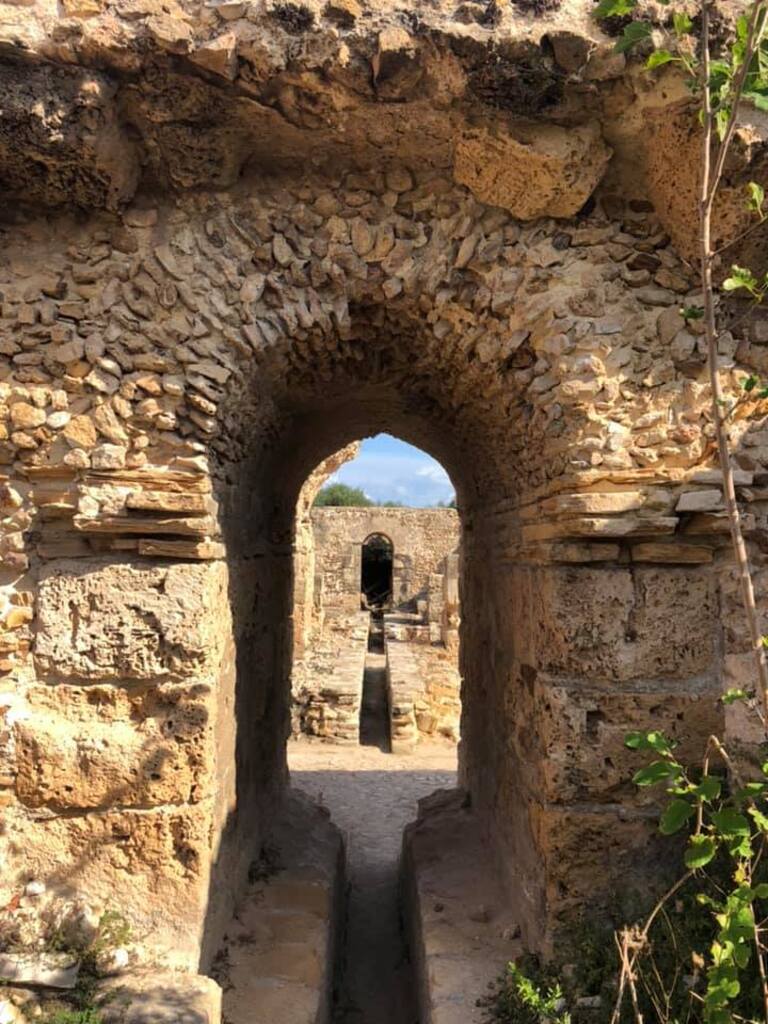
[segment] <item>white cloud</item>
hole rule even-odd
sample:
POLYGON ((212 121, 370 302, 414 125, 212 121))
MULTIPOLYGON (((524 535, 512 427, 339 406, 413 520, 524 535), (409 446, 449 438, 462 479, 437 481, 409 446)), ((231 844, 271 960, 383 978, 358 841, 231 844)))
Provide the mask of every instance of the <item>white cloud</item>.
POLYGON ((363 442, 360 453, 354 460, 341 466, 329 479, 328 483, 339 482, 362 489, 371 500, 378 501, 396 500, 408 505, 419 506, 431 506, 449 500, 454 494, 454 488, 446 471, 441 465, 424 452, 387 435, 379 435, 363 442))

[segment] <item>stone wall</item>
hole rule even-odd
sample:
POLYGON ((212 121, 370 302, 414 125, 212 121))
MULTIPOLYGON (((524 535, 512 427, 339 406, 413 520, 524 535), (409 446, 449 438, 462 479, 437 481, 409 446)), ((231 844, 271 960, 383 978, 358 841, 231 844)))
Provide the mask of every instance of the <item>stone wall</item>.
POLYGON ((389 623, 393 616, 386 616, 388 634, 397 628, 420 646, 433 643, 441 649, 413 655, 414 674, 418 676, 421 694, 419 728, 414 711, 409 716, 409 736, 414 742, 420 733, 458 737, 459 692, 457 631, 459 610, 456 582, 459 538, 459 517, 453 509, 423 509, 374 507, 313 507, 306 526, 298 516, 295 561, 297 580, 307 578, 307 565, 313 566, 314 590, 296 588, 294 601, 293 730, 339 742, 358 742, 365 652, 368 639, 368 613, 361 613, 361 554, 364 541, 373 534, 384 534, 393 544, 393 607, 410 610, 398 628, 389 623), (296 643, 296 623, 306 624, 300 643, 296 643))
POLYGON ((457 512, 449 509, 374 508, 313 508, 311 519, 314 537, 316 573, 324 607, 352 610, 360 606, 361 553, 363 544, 370 535, 379 534, 386 536, 393 544, 393 604, 396 608, 416 610, 418 602, 423 602, 427 614, 430 596, 434 591, 433 608, 438 606, 437 594, 442 592, 442 577, 447 557, 456 551, 459 543, 459 524, 457 512))
POLYGON ((321 462, 319 466, 310 474, 301 489, 296 509, 293 567, 294 571, 293 630, 294 662, 302 659, 314 633, 321 630, 323 625, 323 606, 321 581, 316 578, 315 545, 311 516, 314 500, 328 478, 344 463, 355 458, 359 451, 360 442, 355 441, 321 462))
MULTIPOLYGON (((324 459, 356 439, 385 429, 431 452, 455 480, 462 521, 462 775, 528 944, 545 949, 565 917, 588 900, 595 913, 616 885, 644 884, 643 865, 654 861, 648 802, 627 781, 640 760, 621 746, 624 730, 654 724, 681 739, 681 756, 697 755, 708 732, 742 728, 716 701, 723 688, 749 681, 748 640, 741 625, 714 447, 701 333, 678 310, 701 300, 687 256, 693 207, 690 166, 680 158, 680 138, 696 138, 697 120, 674 68, 653 77, 615 52, 585 0, 536 14, 520 5, 438 4, 398 17, 377 4, 48 1, 30 6, 0 5, 0 177, 5 205, 0 252, 0 549, 2 600, 0 723, 0 902, 4 932, 37 943, 44 925, 24 889, 33 880, 53 899, 117 903, 144 941, 146 959, 207 967, 286 787, 284 744, 290 728, 294 514, 303 482, 324 459)), ((768 409, 757 399, 743 403, 730 426, 764 618, 768 409)), ((719 372, 727 395, 739 394, 745 374, 768 366, 766 316, 724 305, 719 372)), ((717 245, 744 227, 743 183, 765 179, 765 127, 746 109, 718 223, 717 245)), ((748 238, 764 254, 764 233, 748 238)))

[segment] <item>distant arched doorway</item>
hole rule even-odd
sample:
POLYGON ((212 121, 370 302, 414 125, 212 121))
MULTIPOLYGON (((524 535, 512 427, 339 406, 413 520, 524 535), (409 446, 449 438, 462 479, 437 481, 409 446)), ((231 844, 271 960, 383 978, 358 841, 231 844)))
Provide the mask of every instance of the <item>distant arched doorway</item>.
POLYGON ((363 542, 361 562, 361 603, 364 608, 381 609, 391 605, 392 596, 393 564, 394 545, 384 534, 372 534, 363 542))

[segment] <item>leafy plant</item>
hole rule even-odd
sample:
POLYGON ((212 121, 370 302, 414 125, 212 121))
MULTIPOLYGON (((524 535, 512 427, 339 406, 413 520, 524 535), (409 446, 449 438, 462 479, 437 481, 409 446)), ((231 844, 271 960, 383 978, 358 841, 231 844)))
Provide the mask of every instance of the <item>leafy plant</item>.
MULTIPOLYGON (((691 992, 691 1012, 706 1024, 731 1024, 738 1001, 747 993, 758 992, 763 1019, 768 1019, 768 950, 762 938, 768 924, 768 882, 761 877, 768 840, 768 762, 763 764, 760 779, 744 782, 727 751, 715 736, 709 738, 701 767, 694 771, 676 758, 674 744, 659 730, 629 733, 624 742, 630 749, 650 752, 654 759, 635 773, 633 781, 641 788, 664 785, 668 797, 659 820, 660 833, 671 836, 688 828, 689 832, 683 856, 686 871, 658 903, 643 928, 623 928, 619 939, 622 967, 614 1021, 619 1021, 622 1002, 628 991, 636 1007, 644 962, 652 955, 649 939, 651 925, 687 882, 694 880, 696 902, 711 915, 711 929, 706 945, 696 952, 696 964, 702 975, 701 991, 691 992), (720 857, 721 871, 715 885, 707 884, 705 870, 720 857), (713 760, 720 770, 712 770, 713 760)), ((745 697, 735 689, 724 696, 728 704, 745 697)))
POLYGON ((58 1010, 46 1016, 40 1018, 41 1024, 103 1024, 103 1019, 101 1014, 93 1008, 83 1010, 58 1010))
POLYGON ((566 1008, 566 1002, 561 984, 558 980, 545 979, 537 967, 529 965, 525 968, 515 963, 508 963, 505 975, 501 979, 494 994, 487 1003, 491 1019, 509 1024, 571 1024, 571 1014, 566 1008))
POLYGON ((116 911, 108 910, 101 915, 96 935, 92 942, 84 949, 68 950, 61 938, 61 933, 57 933, 56 944, 57 951, 70 951, 76 953, 78 962, 78 972, 76 986, 66 997, 66 1003, 57 1005, 41 1018, 41 1024, 103 1024, 102 1014, 96 1004, 98 989, 101 978, 98 961, 106 953, 132 941, 130 925, 123 915, 116 911))

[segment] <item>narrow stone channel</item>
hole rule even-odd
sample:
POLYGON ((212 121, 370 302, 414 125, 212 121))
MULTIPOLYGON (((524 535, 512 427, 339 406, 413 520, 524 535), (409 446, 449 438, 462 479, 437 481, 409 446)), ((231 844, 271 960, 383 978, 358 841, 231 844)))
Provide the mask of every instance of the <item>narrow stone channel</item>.
POLYGON ((387 753, 390 749, 390 737, 386 673, 386 660, 384 640, 384 625, 383 616, 379 613, 372 613, 371 617, 364 671, 360 727, 360 744, 367 746, 374 746, 387 753))
POLYGON ((408 953, 401 926, 399 898, 399 864, 402 835, 405 825, 416 816, 417 801, 436 789, 455 785, 456 750, 452 746, 436 744, 422 747, 414 755, 396 756, 385 752, 380 745, 336 747, 297 741, 289 743, 289 758, 293 784, 327 806, 334 821, 344 834, 347 848, 348 893, 346 937, 334 1024, 419 1024, 408 953))

